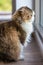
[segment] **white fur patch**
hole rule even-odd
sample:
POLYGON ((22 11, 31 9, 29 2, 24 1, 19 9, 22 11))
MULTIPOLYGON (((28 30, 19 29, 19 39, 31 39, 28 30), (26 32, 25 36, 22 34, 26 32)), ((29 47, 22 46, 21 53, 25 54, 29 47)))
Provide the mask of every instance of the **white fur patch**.
POLYGON ((24 59, 24 53, 23 49, 24 51, 24 47, 21 43, 20 45, 21 51, 20 50, 20 55, 18 59, 20 60, 24 59))

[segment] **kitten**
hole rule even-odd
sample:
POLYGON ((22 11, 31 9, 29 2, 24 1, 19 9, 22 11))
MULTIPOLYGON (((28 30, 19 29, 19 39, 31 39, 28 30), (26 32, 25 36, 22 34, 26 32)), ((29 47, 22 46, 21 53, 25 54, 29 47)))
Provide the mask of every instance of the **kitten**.
POLYGON ((29 8, 25 6, 20 8, 12 15, 12 21, 10 21, 0 24, 0 58, 4 58, 10 60, 16 60, 16 61, 20 59, 24 59, 23 50, 24 46, 27 46, 27 41, 29 41, 30 36, 33 31, 33 25, 32 24, 34 20, 34 15, 35 15, 33 10, 32 10, 29 8))

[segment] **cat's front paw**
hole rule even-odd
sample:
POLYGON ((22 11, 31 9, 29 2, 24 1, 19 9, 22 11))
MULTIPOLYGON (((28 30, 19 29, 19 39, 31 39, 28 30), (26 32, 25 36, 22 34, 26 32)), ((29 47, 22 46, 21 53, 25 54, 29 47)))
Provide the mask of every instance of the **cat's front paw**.
POLYGON ((23 55, 19 55, 21 56, 17 59, 20 60, 24 61, 22 60, 24 60, 24 56, 23 55))
POLYGON ((24 47, 27 47, 27 42, 25 42, 24 45, 24 47))

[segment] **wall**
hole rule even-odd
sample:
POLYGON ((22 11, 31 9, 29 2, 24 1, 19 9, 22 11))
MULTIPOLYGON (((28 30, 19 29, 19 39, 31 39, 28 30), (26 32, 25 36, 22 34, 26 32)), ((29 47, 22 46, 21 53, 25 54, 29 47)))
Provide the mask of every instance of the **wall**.
POLYGON ((27 6, 31 8, 32 10, 33 8, 33 0, 16 0, 16 10, 23 6, 27 6))

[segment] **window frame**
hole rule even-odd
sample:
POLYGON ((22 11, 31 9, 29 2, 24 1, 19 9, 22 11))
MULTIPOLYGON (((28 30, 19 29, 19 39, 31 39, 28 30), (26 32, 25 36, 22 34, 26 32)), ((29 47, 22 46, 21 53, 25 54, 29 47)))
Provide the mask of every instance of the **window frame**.
POLYGON ((34 25, 35 29, 33 30, 37 31, 38 34, 43 44, 43 27, 41 25, 41 15, 40 17, 41 13, 41 5, 40 7, 41 3, 40 5, 40 0, 35 0, 35 12, 36 16, 35 17, 35 21, 34 25))
POLYGON ((42 11, 43 7, 42 9, 42 2, 43 4, 42 0, 40 0, 40 25, 43 29, 42 17, 43 14, 42 13, 43 9, 42 11))
POLYGON ((13 12, 9 12, 1 11, 0 14, 0 21, 9 20, 11 20, 12 16, 11 17, 12 13, 13 12))

